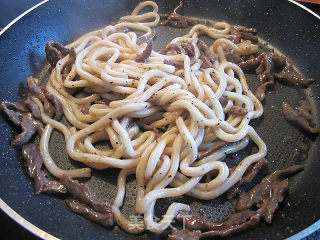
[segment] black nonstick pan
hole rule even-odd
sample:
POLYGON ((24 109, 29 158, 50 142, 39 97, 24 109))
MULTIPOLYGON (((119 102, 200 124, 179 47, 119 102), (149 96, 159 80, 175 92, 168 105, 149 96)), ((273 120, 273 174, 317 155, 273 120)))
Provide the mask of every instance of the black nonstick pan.
MULTIPOLYGON (((278 210, 271 225, 263 223, 253 229, 232 237, 232 239, 299 239, 320 228, 320 189, 319 185, 320 175, 320 141, 317 137, 304 134, 285 121, 281 112, 281 104, 284 100, 296 106, 300 99, 307 98, 311 103, 316 122, 320 123, 320 40, 320 19, 316 16, 289 1, 281 0, 258 1, 246 0, 186 1, 181 14, 203 20, 218 21, 224 20, 232 24, 239 24, 258 29, 258 35, 265 48, 278 51, 291 59, 297 68, 303 75, 318 79, 308 89, 302 89, 277 83, 272 91, 268 92, 264 106, 264 117, 251 122, 268 147, 269 172, 296 164, 304 164, 305 170, 290 179, 290 193, 278 210)), ((0 35, 0 100, 18 101, 24 98, 26 93, 24 82, 27 76, 32 75, 45 82, 48 77, 49 66, 45 59, 44 46, 51 39, 67 44, 87 32, 101 28, 131 12, 139 1, 93 0, 52 0, 42 4, 24 16, 0 35)), ((159 239, 165 237, 147 233, 136 236, 125 233, 117 227, 110 229, 99 226, 71 212, 64 203, 62 198, 41 194, 36 196, 33 192, 33 185, 22 162, 20 150, 10 147, 10 141, 18 131, 1 114, 0 129, 0 207, 23 226, 40 237, 48 239, 60 238, 65 239, 159 239)), ((235 200, 226 201, 223 197, 209 201, 200 201, 185 197, 174 200, 190 204, 193 213, 205 215, 216 221, 223 221, 233 212, 235 200)), ((116 192, 116 177, 119 170, 110 169, 102 171, 95 171, 88 183, 101 199, 111 202, 116 192)), ((60 167, 80 167, 79 163, 70 163, 62 146, 62 136, 54 133, 49 150, 60 167)), ((160 26, 154 48, 159 49, 174 37, 184 34, 188 30, 179 30, 160 26)), ((134 178, 128 183, 127 199, 122 211, 128 216, 132 213, 134 201, 134 178)), ((157 1, 161 13, 170 13, 179 1, 165 0, 157 1)), ((254 147, 229 158, 230 163, 238 161, 250 151, 254 151, 254 147)), ((157 214, 161 215, 170 202, 166 201, 158 201, 157 214)), ((255 75, 247 75, 249 84, 254 90, 258 84, 255 75)))

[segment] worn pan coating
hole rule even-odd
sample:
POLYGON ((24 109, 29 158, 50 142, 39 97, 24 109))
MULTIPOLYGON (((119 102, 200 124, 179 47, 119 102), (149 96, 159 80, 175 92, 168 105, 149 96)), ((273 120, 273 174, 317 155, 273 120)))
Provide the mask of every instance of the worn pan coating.
MULTIPOLYGON (((320 172, 319 155, 319 139, 304 135, 287 123, 282 117, 280 108, 282 101, 287 101, 295 105, 301 97, 311 100, 313 113, 319 123, 320 95, 319 87, 320 75, 320 41, 319 19, 291 2, 280 0, 259 1, 243 0, 205 1, 184 1, 183 15, 212 20, 224 20, 233 24, 240 24, 257 28, 259 37, 269 43, 267 47, 279 51, 292 59, 297 68, 306 76, 318 78, 316 83, 305 90, 276 83, 274 91, 267 94, 265 105, 265 115, 260 119, 252 122, 268 147, 268 159, 271 164, 270 171, 294 164, 304 164, 305 170, 290 180, 290 194, 276 215, 272 225, 262 224, 254 229, 233 237, 233 239, 282 239, 293 235, 307 228, 309 232, 320 228, 320 205, 319 176, 320 172)), ((29 13, 8 29, 0 37, 0 99, 13 101, 23 98, 26 93, 23 83, 28 75, 32 75, 44 80, 48 77, 48 65, 45 60, 44 49, 45 43, 52 39, 65 43, 72 41, 86 32, 100 28, 124 15, 129 14, 139 1, 91 0, 54 0, 43 4, 29 13)), ((144 239, 161 237, 150 233, 137 236, 127 234, 117 228, 106 229, 70 212, 61 199, 43 194, 34 196, 32 183, 27 175, 22 163, 20 151, 10 147, 9 143, 16 131, 12 131, 6 119, 1 114, 0 131, 0 147, 1 151, 0 164, 0 206, 13 217, 14 211, 37 227, 54 236, 65 239, 144 239)), ((194 213, 203 214, 217 221, 225 219, 233 211, 234 201, 226 201, 222 198, 209 201, 198 201, 186 197, 175 200, 191 204, 194 213)), ((115 194, 115 185, 117 170, 108 170, 101 172, 95 172, 89 183, 102 199, 111 201, 115 194)), ((64 151, 58 146, 62 139, 61 135, 54 134, 51 146, 52 155, 61 167, 80 166, 75 163, 70 165, 64 151)), ((174 30, 161 27, 155 44, 158 49, 175 36, 183 34, 184 30, 174 30)), ((123 210, 129 217, 134 201, 134 189, 128 191, 128 197, 123 210)), ((169 12, 177 5, 178 1, 158 1, 161 12, 169 12)), ((254 147, 228 159, 228 164, 234 164, 250 151, 254 151, 254 147)), ((159 201, 157 212, 160 216, 169 201, 159 201)), ((257 87, 255 76, 248 76, 249 86, 257 87)), ((34 230, 29 224, 24 226, 39 235, 39 230, 34 230)), ((133 178, 128 184, 134 186, 133 178)), ((297 239, 304 234, 300 234, 292 239, 297 239)))

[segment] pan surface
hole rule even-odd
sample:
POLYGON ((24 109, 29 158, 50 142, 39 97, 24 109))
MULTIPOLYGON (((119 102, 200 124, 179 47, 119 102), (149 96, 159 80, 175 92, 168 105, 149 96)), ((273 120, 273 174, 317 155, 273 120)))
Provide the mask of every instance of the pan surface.
MULTIPOLYGON (((258 28, 258 36, 268 43, 267 48, 279 51, 291 59, 304 76, 319 78, 306 90, 277 83, 274 90, 267 94, 264 106, 265 111, 263 117, 251 123, 268 146, 268 159, 271 164, 269 171, 287 167, 293 164, 304 164, 305 170, 294 177, 290 179, 290 193, 275 216, 272 225, 262 224, 258 227, 236 236, 231 239, 282 239, 293 235, 313 224, 320 219, 320 193, 318 183, 320 171, 319 155, 320 149, 320 139, 304 135, 285 121, 281 113, 281 102, 286 101, 294 105, 303 97, 311 101, 313 113, 319 123, 320 95, 320 67, 320 42, 319 19, 290 2, 277 0, 265 1, 185 1, 182 15, 198 18, 219 21, 224 20, 232 24, 238 24, 258 28)), ((12 26, 0 36, 0 100, 16 101, 24 98, 26 93, 24 84, 26 76, 33 75, 44 81, 48 78, 49 67, 45 59, 44 48, 46 42, 52 39, 66 44, 85 33, 102 27, 130 13, 139 1, 91 0, 58 0, 47 2, 29 13, 12 26)), ((43 194, 34 196, 32 183, 22 163, 20 151, 10 147, 10 141, 17 132, 8 125, 8 120, 1 115, 0 130, 1 153, 0 164, 0 198, 11 208, 25 219, 46 232, 59 238, 68 239, 129 239, 157 239, 162 237, 149 233, 137 236, 127 234, 117 228, 106 229, 70 212, 61 199, 43 194)), ((190 204, 193 213, 207 216, 216 221, 224 220, 232 213, 235 201, 226 201, 223 197, 210 201, 198 201, 184 196, 173 200, 190 204)), ((95 171, 88 183, 101 199, 111 202, 115 195, 117 170, 109 169, 104 171, 95 171)), ((70 163, 61 144, 63 137, 56 132, 52 138, 50 150, 53 157, 61 167, 80 167, 79 163, 70 163)), ((158 50, 174 37, 181 35, 188 31, 159 27, 155 46, 158 50)), ((133 213, 134 193, 134 178, 128 180, 127 199, 122 211, 128 216, 133 213)), ((170 13, 179 1, 157 1, 161 13, 170 13)), ((254 149, 254 145, 239 154, 231 157, 227 160, 230 165, 235 164, 254 149)), ((158 201, 157 213, 160 217, 170 201, 158 201)), ((255 75, 248 75, 248 83, 254 90, 257 84, 255 75)), ((319 222, 313 229, 319 228, 319 222)))

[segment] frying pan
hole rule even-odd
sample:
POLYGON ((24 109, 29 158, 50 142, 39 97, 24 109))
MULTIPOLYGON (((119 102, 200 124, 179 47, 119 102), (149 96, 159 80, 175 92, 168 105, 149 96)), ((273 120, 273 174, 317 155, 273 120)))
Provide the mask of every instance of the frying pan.
MULTIPOLYGON (((301 98, 306 98, 312 103, 312 110, 317 122, 319 122, 320 97, 319 84, 320 70, 319 66, 320 54, 320 44, 319 17, 313 15, 290 2, 282 0, 256 1, 251 0, 197 1, 185 0, 182 15, 204 19, 226 21, 232 24, 238 24, 257 28, 259 37, 267 43, 266 48, 278 51, 290 58, 301 73, 305 76, 319 78, 309 89, 302 89, 277 83, 274 90, 268 93, 264 105, 265 112, 262 118, 251 122, 268 147, 268 159, 271 164, 269 171, 287 167, 293 164, 304 164, 305 170, 290 179, 290 193, 276 214, 273 223, 269 225, 262 223, 256 228, 232 237, 232 239, 281 239, 294 236, 290 239, 299 239, 320 228, 320 194, 318 182, 320 174, 319 154, 320 148, 319 138, 303 134, 283 119, 280 106, 283 100, 296 105, 301 98)), ((45 59, 44 48, 46 42, 51 39, 64 43, 70 42, 85 33, 102 27, 131 12, 139 1, 93 0, 57 0, 44 3, 28 13, 4 32, 0 37, 0 100, 16 101, 26 97, 25 78, 30 75, 37 76, 42 82, 48 78, 49 67, 45 59)), ((72 213, 65 205, 62 198, 50 196, 44 194, 34 195, 32 183, 22 162, 20 151, 9 146, 10 141, 18 131, 1 114, 0 129, 0 147, 2 155, 0 159, 0 207, 22 225, 40 237, 48 239, 58 238, 69 239, 160 239, 160 236, 149 233, 136 236, 125 233, 118 228, 106 229, 72 213)), ((205 215, 215 221, 224 221, 233 210, 235 200, 227 201, 222 197, 211 201, 199 201, 184 196, 173 200, 190 204, 193 213, 205 215)), ((115 195, 117 170, 109 169, 104 171, 95 171, 88 183, 93 190, 102 199, 110 202, 115 195)), ((52 136, 50 151, 59 166, 67 168, 82 166, 78 163, 70 162, 61 146, 62 136, 57 133, 52 136)), ((158 50, 174 37, 184 34, 186 30, 180 30, 161 27, 158 31, 155 47, 158 50)), ((128 184, 127 198, 122 211, 128 216, 132 211, 134 200, 134 179, 130 178, 128 184)), ((162 13, 169 13, 177 5, 179 1, 164 0, 157 2, 162 13)), ((255 149, 253 145, 240 153, 232 156, 226 161, 232 166, 255 149)), ((157 204, 156 214, 160 216, 171 201, 160 200, 157 204)), ((258 86, 255 75, 247 75, 249 84, 253 89, 258 86)))

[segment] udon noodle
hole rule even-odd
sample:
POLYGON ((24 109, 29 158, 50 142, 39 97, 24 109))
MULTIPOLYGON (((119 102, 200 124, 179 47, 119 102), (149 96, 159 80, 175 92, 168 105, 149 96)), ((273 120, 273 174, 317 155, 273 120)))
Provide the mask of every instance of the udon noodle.
POLYGON ((224 193, 239 181, 248 167, 267 155, 266 145, 256 132, 249 124, 251 119, 259 118, 263 113, 263 106, 248 87, 244 73, 236 64, 227 61, 224 52, 228 47, 240 52, 239 46, 227 39, 230 35, 230 25, 224 22, 219 22, 211 26, 199 24, 192 27, 186 35, 172 39, 170 43, 190 43, 194 49, 194 56, 190 57, 183 51, 178 54, 173 50, 164 55, 153 50, 145 62, 137 62, 135 58, 147 48, 148 43, 137 44, 138 37, 137 32, 143 32, 143 37, 148 37, 159 23, 158 7, 155 2, 148 1, 139 4, 133 11, 131 15, 120 18, 119 22, 99 30, 88 33, 67 46, 74 49, 76 56, 75 62, 69 70, 65 68, 69 55, 59 60, 52 72, 46 87, 49 92, 57 97, 62 103, 65 117, 72 124, 71 128, 46 116, 41 103, 36 97, 32 99, 42 108, 42 117, 46 125, 40 144, 40 149, 49 172, 56 177, 66 174, 76 177, 88 177, 91 169, 63 170, 57 167, 50 156, 48 147, 51 134, 55 128, 65 136, 67 154, 74 160, 81 162, 94 169, 119 168, 118 191, 112 206, 117 224, 128 232, 137 233, 147 230, 159 233, 166 229, 179 210, 190 211, 189 206, 181 203, 172 203, 161 220, 156 223, 152 217, 157 200, 161 198, 170 198, 186 194, 198 199, 214 199, 224 193), (132 174, 136 177, 136 212, 144 216, 141 229, 129 227, 129 221, 120 211, 125 198, 126 178, 132 174), (218 59, 214 62, 213 68, 201 69, 200 50, 197 44, 201 35, 205 35, 213 40, 210 50, 218 55, 218 59), (244 158, 231 173, 224 160, 227 155, 245 148, 250 140, 258 146, 258 152, 244 158), (222 142, 228 143, 214 152, 209 158, 198 159, 198 153, 222 142), (247 114, 243 115, 228 114, 232 106, 238 106, 247 110, 247 114), (95 144, 101 141, 107 141, 111 144, 108 150, 99 149, 95 144), (176 61, 183 63, 183 68, 179 69, 163 62, 176 61), (208 173, 215 173, 209 182, 200 181, 208 173), (147 6, 152 7, 152 12, 140 13, 147 6), (84 105, 89 106, 88 115, 81 110, 84 105), (144 130, 141 124, 147 124, 151 130, 144 130), (162 134, 152 130, 153 127, 162 130, 162 134), (83 95, 77 95, 80 89, 83 95), (126 27, 129 31, 122 31, 126 27))

